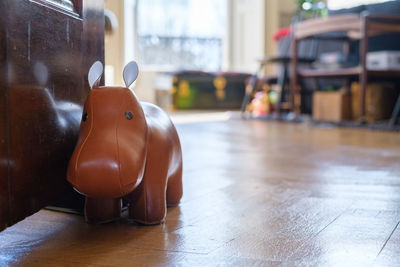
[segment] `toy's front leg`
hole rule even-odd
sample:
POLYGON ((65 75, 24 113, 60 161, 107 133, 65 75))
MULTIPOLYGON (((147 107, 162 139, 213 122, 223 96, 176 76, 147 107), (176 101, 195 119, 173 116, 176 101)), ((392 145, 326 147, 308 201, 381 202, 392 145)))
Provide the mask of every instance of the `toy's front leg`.
POLYGON ((164 221, 166 214, 166 191, 167 169, 163 166, 151 165, 149 161, 146 165, 146 169, 145 174, 141 183, 131 194, 130 198, 131 202, 129 210, 129 218, 134 221, 141 223, 150 225, 155 224, 159 224, 164 221), (151 168, 147 168, 147 166, 154 166, 151 168))
POLYGON ((121 215, 121 205, 122 203, 120 198, 114 199, 103 199, 86 197, 85 202, 85 218, 88 223, 105 223, 113 221, 119 219, 121 215))

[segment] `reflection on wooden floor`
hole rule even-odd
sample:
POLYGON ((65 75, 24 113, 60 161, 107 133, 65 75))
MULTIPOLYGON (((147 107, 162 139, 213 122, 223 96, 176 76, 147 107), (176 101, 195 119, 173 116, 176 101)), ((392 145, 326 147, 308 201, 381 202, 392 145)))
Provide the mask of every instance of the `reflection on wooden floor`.
POLYGON ((231 120, 178 125, 183 147, 184 159, 184 197, 179 207, 169 209, 165 225, 145 226, 131 225, 124 221, 103 225, 86 225, 82 217, 43 210, 12 227, 0 233, 0 265, 49 266, 55 265, 72 266, 116 266, 157 265, 208 266, 223 265, 246 266, 293 265, 310 266, 314 265, 361 266, 400 266, 400 133, 393 133, 362 130, 313 128, 303 124, 286 124, 273 122, 231 120))

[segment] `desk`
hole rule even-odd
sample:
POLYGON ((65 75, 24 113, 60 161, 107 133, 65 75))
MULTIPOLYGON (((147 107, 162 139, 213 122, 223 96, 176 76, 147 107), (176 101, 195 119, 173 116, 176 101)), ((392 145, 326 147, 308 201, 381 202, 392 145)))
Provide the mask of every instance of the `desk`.
POLYGON ((296 114, 300 113, 301 100, 300 93, 299 78, 304 78, 311 77, 315 78, 330 77, 353 77, 358 76, 361 88, 360 99, 360 121, 364 121, 365 113, 365 101, 367 81, 369 76, 382 77, 400 77, 400 71, 384 71, 368 70, 366 66, 366 58, 368 50, 368 40, 370 37, 389 33, 400 33, 400 16, 361 16, 353 14, 342 15, 334 16, 327 19, 312 19, 296 24, 293 28, 292 55, 290 76, 291 94, 291 105, 293 110, 296 114), (342 39, 347 43, 353 40, 360 40, 360 64, 354 67, 328 70, 322 69, 298 69, 298 44, 300 40, 308 38, 318 38, 325 39, 330 38, 323 35, 323 34, 342 31, 344 34, 339 37, 330 37, 333 39, 342 39))

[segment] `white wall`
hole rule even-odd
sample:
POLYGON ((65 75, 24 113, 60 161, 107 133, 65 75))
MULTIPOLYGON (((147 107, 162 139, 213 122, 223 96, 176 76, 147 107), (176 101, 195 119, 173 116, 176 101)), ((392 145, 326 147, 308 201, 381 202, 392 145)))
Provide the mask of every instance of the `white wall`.
MULTIPOLYGON (((291 16, 295 13, 296 5, 294 0, 228 0, 228 14, 228 43, 225 47, 227 56, 224 60, 224 67, 229 70, 238 71, 252 72, 256 71, 258 64, 258 60, 266 56, 275 56, 277 48, 276 44, 273 40, 273 35, 279 28, 289 26, 291 16)), ((274 73, 274 68, 272 65, 267 67, 267 73, 274 73)))
POLYGON ((105 36, 105 65, 111 66, 106 69, 105 80, 109 83, 113 83, 105 85, 123 85, 122 71, 124 66, 124 39, 125 41, 124 32, 124 8, 122 0, 105 0, 105 8, 113 12, 117 18, 118 22, 118 26, 116 30, 110 34, 107 33, 105 36), (111 70, 113 71, 106 71, 111 70))
POLYGON ((229 0, 229 18, 228 25, 229 51, 228 70, 238 71, 253 72, 255 71, 258 65, 257 60, 262 58, 264 56, 265 32, 265 0, 229 0))

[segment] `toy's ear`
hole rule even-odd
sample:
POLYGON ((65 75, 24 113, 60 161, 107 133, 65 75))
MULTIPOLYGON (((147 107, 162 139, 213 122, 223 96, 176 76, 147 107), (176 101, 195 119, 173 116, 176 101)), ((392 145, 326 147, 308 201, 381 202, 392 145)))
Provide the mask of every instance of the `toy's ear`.
POLYGON ((100 79, 103 73, 103 65, 100 61, 96 61, 91 67, 88 74, 88 80, 90 88, 91 90, 93 87, 97 87, 99 85, 100 79))
POLYGON ((139 72, 137 63, 134 61, 130 61, 125 67, 123 72, 123 76, 125 83, 126 87, 129 88, 129 87, 136 79, 138 75, 138 71, 139 72))

